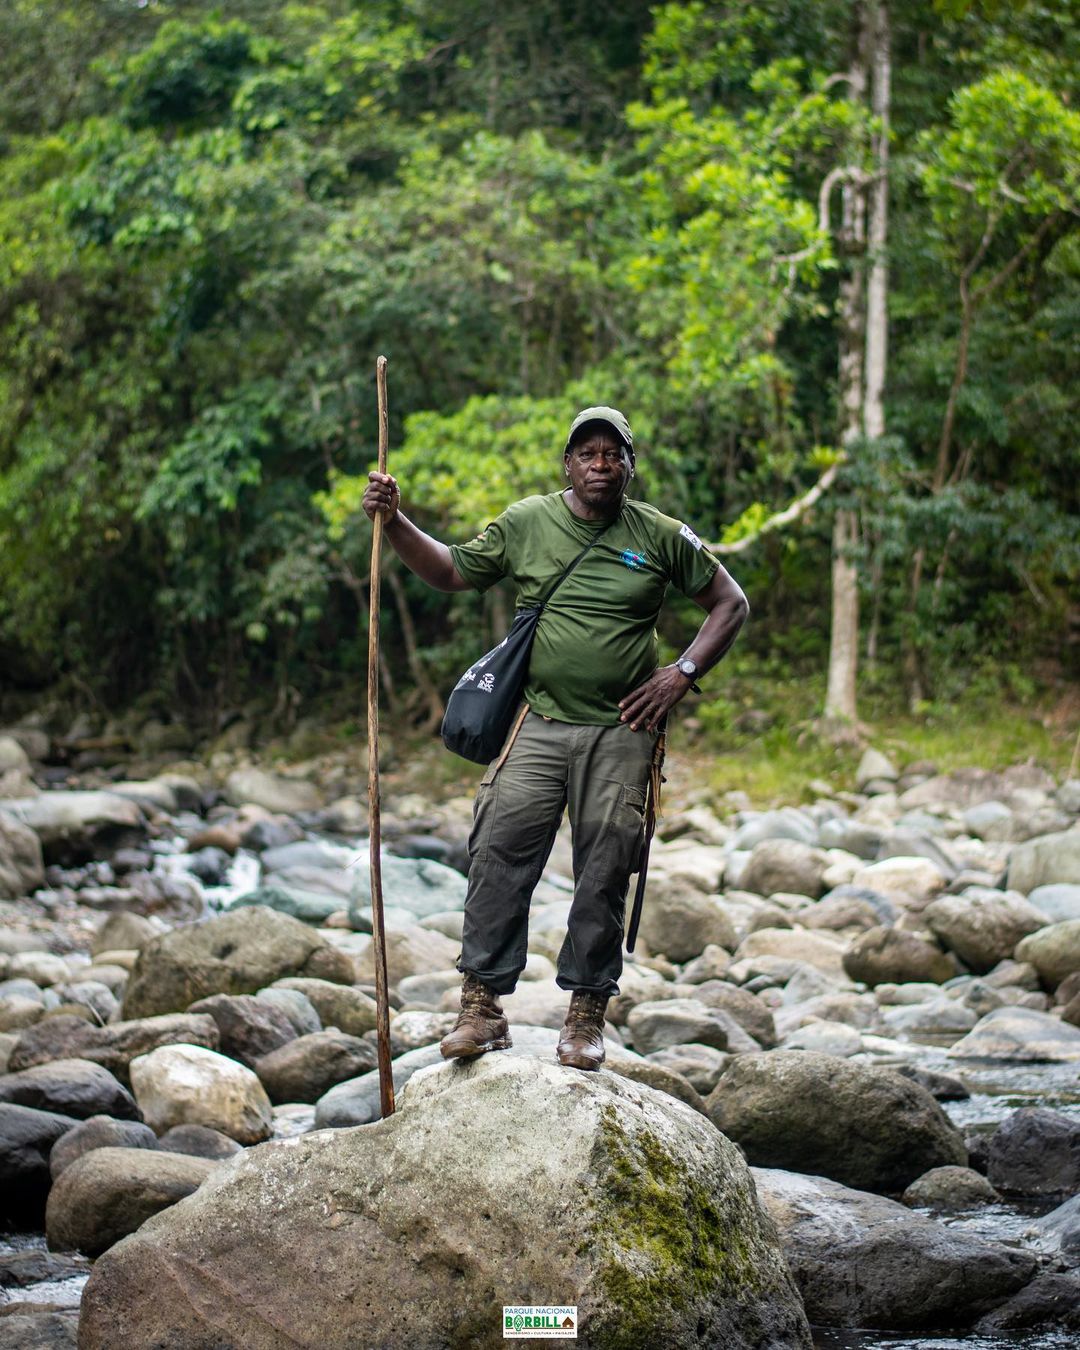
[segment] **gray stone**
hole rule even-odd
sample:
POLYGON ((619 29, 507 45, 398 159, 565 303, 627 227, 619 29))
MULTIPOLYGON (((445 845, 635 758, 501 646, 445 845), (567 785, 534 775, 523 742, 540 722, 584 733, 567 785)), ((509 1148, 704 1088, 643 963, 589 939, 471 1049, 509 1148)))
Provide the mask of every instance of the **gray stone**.
POLYGON ((454 968, 450 969, 405 977, 397 986, 397 992, 403 1004, 413 1008, 437 1011, 442 1005, 443 996, 449 991, 459 991, 462 984, 462 974, 454 968))
POLYGON ((777 892, 792 892, 816 898, 821 896, 824 890, 823 878, 828 864, 827 856, 822 850, 796 840, 768 839, 754 846, 749 861, 739 877, 739 887, 767 897, 777 892))
POLYGON ((1003 803, 996 801, 988 801, 969 808, 963 813, 964 825, 968 832, 982 839, 1005 841, 1013 839, 1013 812, 1003 803))
POLYGON ((730 918, 717 898, 706 894, 686 881, 678 878, 666 878, 651 885, 642 914, 640 934, 650 952, 663 954, 673 961, 684 962, 700 956, 709 945, 733 950, 736 944, 735 931, 730 918))
POLYGON ((0 1033, 10 1033, 19 1032, 33 1025, 41 1019, 45 1012, 44 1002, 40 999, 17 993, 0 997, 0 1033))
POLYGON ((208 1016, 188 1013, 165 1015, 98 1026, 72 1016, 51 1016, 22 1033, 10 1057, 9 1069, 17 1070, 62 1059, 80 1059, 99 1064, 126 1084, 130 1061, 163 1045, 186 1043, 217 1049, 218 1033, 214 1021, 208 1016))
POLYGON ((961 1003, 946 996, 940 996, 930 1001, 890 1007, 883 1010, 882 1018, 890 1035, 950 1035, 958 1037, 972 1030, 978 1022, 977 1014, 961 1003))
MULTIPOLYGON (((1020 1291, 985 1315, 975 1325, 975 1332, 997 1338, 1003 1333, 1015 1340, 1013 1333, 1020 1331, 1051 1332, 1080 1332, 1080 1273, 1045 1271, 1037 1276, 1020 1291)), ((1056 1333, 1050 1344, 1062 1344, 1056 1333)))
POLYGON ((0 1350, 77 1350, 78 1308, 61 1308, 55 1305, 21 1302, 8 1305, 0 1313, 0 1350))
POLYGON ((758 843, 771 839, 784 839, 795 840, 808 845, 816 845, 818 841, 818 825, 809 812, 795 807, 783 807, 778 809, 756 814, 740 826, 730 841, 730 848, 737 850, 752 850, 758 843))
POLYGON ((291 1022, 282 1010, 252 995, 235 995, 219 994, 198 1001, 189 1008, 188 1015, 206 1016, 212 1019, 217 1029, 218 1043, 200 1042, 250 1067, 260 1058, 295 1038, 296 1033, 291 1022))
POLYGON ((923 919, 933 934, 975 973, 987 973, 1002 960, 1011 957, 1021 939, 1047 925, 1045 917, 1020 895, 981 888, 969 888, 958 896, 944 896, 932 902, 923 912, 923 919))
POLYGON ((54 991, 64 1004, 72 1004, 84 1008, 91 1013, 93 1020, 101 1024, 111 1021, 118 1015, 120 1007, 119 1001, 108 986, 97 980, 81 980, 53 986, 54 991))
POLYGON ((1069 920, 1080 919, 1080 884, 1070 883, 1055 883, 1036 887, 1028 896, 1028 904, 1045 916, 1048 922, 1053 923, 1069 920))
POLYGON ((288 778, 251 766, 234 770, 226 779, 225 792, 227 800, 236 807, 251 803, 261 806, 270 812, 291 815, 319 810, 323 803, 322 795, 314 785, 299 779, 288 778))
POLYGON ((856 771, 856 787, 859 792, 864 791, 867 784, 874 780, 881 780, 894 783, 899 779, 899 773, 891 760, 881 751, 868 747, 863 753, 856 771))
POLYGON ((13 900, 29 895, 44 885, 44 868, 41 844, 37 835, 30 827, 4 811, 0 809, 0 900, 13 900))
POLYGON ((376 1027, 377 1011, 375 1000, 365 993, 351 986, 314 978, 288 977, 276 982, 271 988, 291 990, 304 994, 315 1009, 324 1028, 334 1028, 358 1038, 376 1027))
POLYGON ((343 898, 308 892, 301 889, 268 883, 234 900, 231 908, 262 906, 287 915, 307 924, 320 925, 332 914, 344 910, 346 906, 343 898))
POLYGON ((1018 944, 1014 953, 1017 960, 1029 963, 1035 967, 1044 986, 1052 990, 1071 974, 1080 970, 1080 919, 1073 919, 1046 926, 1024 938, 1018 944))
POLYGON ((765 1055, 736 1057, 706 1102, 708 1113, 716 1127, 740 1144, 749 1160, 757 1165, 792 1167, 866 1189, 897 1192, 931 1167, 968 1162, 963 1139, 928 1092, 891 1071, 809 1051, 776 1050, 765 1055))
POLYGON ((843 967, 844 945, 832 937, 803 930, 764 928, 750 933, 739 945, 735 953, 735 962, 756 961, 763 957, 775 957, 809 966, 819 971, 831 981, 846 985, 848 981, 843 967))
POLYGON ((1057 1254, 1075 1266, 1080 1265, 1080 1195, 1074 1195, 1050 1212, 1035 1221, 1034 1227, 1039 1231, 1035 1243, 1041 1250, 1057 1254))
POLYGON ((8 977, 15 979, 28 979, 43 988, 68 981, 70 975, 70 968, 64 958, 53 953, 41 950, 16 953, 8 959, 8 977))
POLYGON ((1071 815, 1080 815, 1080 779, 1073 778, 1064 782, 1056 791, 1055 797, 1062 810, 1071 815))
POLYGON ((907 1187, 902 1196, 903 1204, 915 1208, 925 1208, 941 1212, 952 1212, 998 1202, 1002 1198, 984 1176, 968 1167, 946 1166, 929 1170, 907 1187))
POLYGON ((72 1057, 34 1066, 0 1077, 0 1102, 8 1102, 82 1119, 97 1115, 107 1115, 122 1119, 137 1119, 139 1112, 132 1097, 110 1072, 98 1064, 72 1057))
MULTIPOLYGON (((382 860, 383 904, 407 911, 417 919, 448 911, 459 911, 463 908, 467 889, 467 879, 455 869, 428 858, 402 858, 384 853, 382 860)), ((371 907, 369 868, 366 859, 354 871, 353 886, 350 913, 371 907)))
POLYGON ((394 1116, 373 1129, 308 1135, 253 1151, 213 1177, 194 1198, 98 1261, 84 1295, 80 1338, 84 1350, 131 1342, 183 1345, 281 1340, 304 1346, 363 1345, 431 1350, 438 1346, 495 1344, 501 1337, 500 1291, 511 1278, 515 1297, 529 1304, 557 1296, 578 1307, 584 1344, 664 1346, 668 1350, 709 1345, 807 1350, 811 1342, 800 1304, 737 1151, 688 1108, 606 1072, 588 1075, 509 1055, 488 1055, 471 1064, 445 1064, 415 1079, 394 1116))
POLYGON ((852 1189, 817 1176, 754 1168, 753 1175, 761 1198, 777 1226, 789 1266, 803 1296, 808 1316, 818 1325, 904 1332, 969 1324, 987 1304, 1001 1300, 1022 1287, 1036 1270, 1033 1254, 980 1239, 915 1213, 894 1201, 852 1189))
POLYGON ((1056 832, 1032 839, 1016 846, 1009 857, 1008 884, 1010 888, 1028 894, 1037 887, 1048 884, 1059 883, 1080 884, 1080 830, 1074 827, 1066 831, 1056 832))
POLYGON ((310 1000, 298 990, 272 987, 259 991, 255 996, 258 1001, 282 1012, 291 1025, 296 1035, 307 1035, 322 1029, 321 1020, 310 1000))
POLYGON ((139 950, 168 930, 161 921, 129 912, 119 912, 108 915, 91 939, 90 952, 95 957, 100 953, 112 950, 139 950))
POLYGON ((862 1038, 857 1030, 848 1024, 824 1020, 808 1022, 783 1038, 780 1048, 784 1050, 807 1051, 844 1058, 860 1053, 863 1048, 862 1038))
POLYGON ((355 1078, 375 1068, 377 1060, 375 1047, 368 1042, 333 1028, 295 1039, 266 1055, 255 1064, 254 1068, 272 1103, 281 1104, 292 1102, 315 1103, 331 1088, 339 1083, 355 1078))
MULTIPOLYGON (((194 1193, 219 1164, 210 1161, 174 1153, 126 1148, 101 1148, 90 1151, 65 1170, 50 1192, 46 1213, 46 1229, 50 1247, 59 1250, 77 1250, 89 1255, 97 1255, 139 1228, 150 1217, 194 1193)), ((160 1296, 161 1289, 154 1289, 152 1303, 160 1296)))
POLYGON ((4 802, 4 811, 34 831, 40 841, 45 861, 64 863, 97 856, 120 844, 142 839, 147 832, 147 821, 137 804, 108 791, 48 791, 38 795, 4 802))
POLYGON ((684 1077, 701 1097, 705 1097, 713 1090, 731 1059, 730 1055, 707 1045, 697 1044, 681 1044, 652 1052, 648 1057, 651 1061, 684 1077))
POLYGON ((408 1051, 438 1042, 452 1028, 457 1016, 451 1012, 434 1012, 414 1010, 400 1011, 390 1022, 391 1052, 393 1056, 400 1056, 408 1051))
POLYGON ((990 1012, 979 1021, 976 1027, 947 1051, 950 1057, 1034 1063, 1039 1062, 1080 1062, 1080 1030, 1042 1012, 1022 1007, 1004 1007, 990 1012))
POLYGON ((697 986, 694 996, 709 1007, 723 1010, 736 1020, 761 1047, 768 1048, 775 1046, 777 1039, 776 1027, 772 1012, 756 995, 734 985, 718 980, 709 980, 697 986))
POLYGON ((202 923, 179 928, 154 940, 140 952, 125 993, 123 1008, 125 1017, 140 1017, 183 1010, 199 999, 218 993, 237 994, 254 993, 284 976, 302 975, 351 984, 355 974, 352 959, 301 922, 263 908, 234 910, 202 923))
POLYGON ((218 1161, 227 1159, 242 1151, 242 1145, 221 1131, 202 1124, 187 1123, 173 1126, 164 1132, 157 1143, 160 1150, 218 1161))
MULTIPOLYGON (((393 988, 406 976, 428 973, 433 970, 443 970, 455 964, 460 952, 460 944, 438 933, 413 925, 400 929, 386 929, 386 957, 388 982, 393 988)), ((357 982, 374 984, 374 955, 370 942, 357 960, 357 982)))
POLYGON ((1080 1121, 1057 1111, 1045 1108, 1024 1108, 1015 1112, 999 1126, 989 1140, 988 1175, 992 1184, 1001 1191, 1031 1195, 1068 1194, 1080 1188, 1080 1121))
POLYGON ((885 983, 926 982, 940 984, 957 974, 955 962, 939 948, 919 938, 914 934, 894 928, 878 927, 866 931, 857 939, 843 956, 843 969, 850 978, 873 987, 885 983))
POLYGON ((947 878, 937 864, 922 856, 890 856, 859 870, 850 883, 857 888, 878 892, 899 909, 920 912, 928 902, 944 889, 947 878))
POLYGON ((5 1223, 20 1222, 39 1223, 51 1181, 49 1162, 51 1152, 60 1138, 79 1123, 73 1117, 20 1105, 0 1102, 0 1186, 3 1192, 3 1215, 5 1223))
POLYGON ((54 1181, 71 1165, 86 1153, 101 1147, 156 1149, 158 1145, 154 1132, 144 1123, 131 1120, 119 1120, 104 1115, 92 1117, 76 1125, 62 1136, 53 1147, 49 1161, 50 1173, 54 1181))
POLYGON ((711 1008, 696 999, 672 999, 637 1005, 628 1016, 627 1025, 635 1050, 641 1054, 692 1043, 710 1046, 721 1051, 727 1051, 729 1042, 729 1019, 719 1010, 711 1008))
POLYGON ((191 1045, 166 1045, 131 1062, 129 1071, 135 1096, 145 1120, 159 1135, 176 1124, 196 1123, 216 1129, 243 1144, 257 1143, 271 1136, 271 1105, 257 1076, 245 1066, 211 1050, 191 1045))

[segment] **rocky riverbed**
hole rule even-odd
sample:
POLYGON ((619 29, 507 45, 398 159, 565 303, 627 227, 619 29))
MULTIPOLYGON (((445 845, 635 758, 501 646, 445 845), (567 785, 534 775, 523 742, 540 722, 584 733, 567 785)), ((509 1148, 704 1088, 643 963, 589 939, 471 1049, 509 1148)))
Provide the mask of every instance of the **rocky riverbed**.
POLYGON ((390 795, 384 803, 384 877, 397 1115, 380 1123, 364 804, 342 768, 191 762, 57 771, 41 731, 0 731, 0 1155, 6 1235, 0 1239, 0 1346, 64 1346, 83 1345, 483 1345, 500 1341, 502 1304, 577 1304, 583 1344, 799 1346, 1071 1346, 1080 1321, 1080 781, 1059 783, 1033 764, 941 774, 868 751, 848 792, 822 788, 812 805, 760 811, 736 794, 682 800, 661 820, 638 950, 609 1009, 608 1066, 596 1076, 558 1068, 552 1052, 567 1000, 552 978, 572 892, 569 844, 561 835, 534 899, 528 969, 507 1005, 515 1048, 471 1065, 442 1063, 436 1046, 455 1009, 470 802, 390 795))

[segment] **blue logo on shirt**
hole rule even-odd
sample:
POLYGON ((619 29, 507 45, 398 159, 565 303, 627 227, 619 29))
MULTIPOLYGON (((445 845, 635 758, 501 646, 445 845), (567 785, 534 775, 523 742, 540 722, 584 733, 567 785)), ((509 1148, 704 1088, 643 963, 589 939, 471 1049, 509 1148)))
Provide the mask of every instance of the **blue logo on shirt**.
POLYGON ((644 554, 638 553, 626 548, 622 553, 621 559, 626 566, 632 570, 641 570, 645 565, 646 559, 644 554))

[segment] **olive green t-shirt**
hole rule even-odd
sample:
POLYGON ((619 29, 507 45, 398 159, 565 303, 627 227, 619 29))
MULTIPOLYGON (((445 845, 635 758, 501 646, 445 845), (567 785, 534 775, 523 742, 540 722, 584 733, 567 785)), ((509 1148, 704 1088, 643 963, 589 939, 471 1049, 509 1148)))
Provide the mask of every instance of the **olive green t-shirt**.
MULTIPOLYGON (((648 677, 657 666, 656 620, 669 582, 690 598, 708 586, 719 565, 689 527, 642 502, 626 499, 620 515, 552 596, 537 628, 525 691, 526 702, 534 712, 563 722, 613 726, 619 722, 618 701, 648 677)), ((450 546, 452 560, 460 576, 481 592, 505 577, 515 582, 518 608, 537 605, 572 559, 606 527, 604 522, 584 521, 572 512, 561 492, 526 498, 512 505, 468 544, 450 546)))

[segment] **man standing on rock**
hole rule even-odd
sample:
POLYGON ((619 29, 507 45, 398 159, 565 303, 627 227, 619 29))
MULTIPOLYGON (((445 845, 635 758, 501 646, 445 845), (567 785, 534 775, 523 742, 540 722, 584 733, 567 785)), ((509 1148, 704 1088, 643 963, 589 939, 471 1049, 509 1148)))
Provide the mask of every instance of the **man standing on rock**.
POLYGON ((469 848, 471 862, 458 969, 463 973, 461 1012, 440 1047, 445 1058, 465 1057, 511 1046, 509 1027, 498 997, 512 992, 526 963, 529 905, 566 807, 571 822, 575 891, 558 963, 557 984, 572 994, 557 1053, 560 1064, 594 1070, 604 1061, 603 1029, 606 1003, 618 990, 628 877, 641 861, 647 781, 659 731, 668 712, 730 648, 749 611, 743 592, 688 526, 625 494, 636 468, 632 432, 621 411, 592 406, 573 419, 563 456, 568 488, 515 502, 468 544, 448 546, 419 530, 400 511, 400 490, 393 476, 371 472, 362 505, 370 518, 383 511, 386 537, 405 565, 439 591, 484 590, 506 577, 515 582, 519 607, 536 605, 583 547, 594 544, 550 599, 536 632, 525 690, 527 712, 478 788, 469 848), (707 612, 699 631, 677 662, 658 668, 655 624, 669 582, 707 612))

